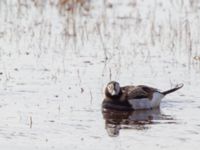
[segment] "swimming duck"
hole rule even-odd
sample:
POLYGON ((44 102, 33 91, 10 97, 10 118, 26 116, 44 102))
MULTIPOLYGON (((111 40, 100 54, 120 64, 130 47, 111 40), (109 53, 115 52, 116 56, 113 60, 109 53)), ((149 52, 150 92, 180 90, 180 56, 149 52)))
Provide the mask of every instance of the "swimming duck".
POLYGON ((119 83, 115 81, 112 81, 108 83, 105 89, 105 97, 102 104, 102 108, 112 109, 121 110, 132 110, 149 109, 158 108, 162 99, 163 98, 168 94, 169 94, 183 87, 183 84, 179 84, 175 87, 166 91, 163 91, 163 92, 155 88, 144 85, 132 86, 133 85, 120 87, 120 85, 119 83))

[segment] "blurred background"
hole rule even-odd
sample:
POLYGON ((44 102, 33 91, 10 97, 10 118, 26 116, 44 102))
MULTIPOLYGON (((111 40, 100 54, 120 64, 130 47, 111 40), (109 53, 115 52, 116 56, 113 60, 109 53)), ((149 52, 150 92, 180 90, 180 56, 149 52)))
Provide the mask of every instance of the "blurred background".
POLYGON ((176 146, 180 149, 195 148, 199 147, 200 120, 196 114, 200 113, 199 79, 200 69, 200 2, 196 0, 178 0, 174 1, 150 0, 146 1, 142 0, 53 0, 0 0, 0 7, 0 116, 1 120, 0 127, 0 148, 7 149, 89 149, 129 149, 138 148, 142 149, 145 143, 151 149, 172 149, 176 146), (121 85, 134 84, 144 84, 156 87, 164 90, 172 87, 178 83, 185 83, 184 88, 176 93, 168 96, 161 105, 162 112, 177 119, 177 124, 171 125, 167 124, 155 125, 148 130, 140 131, 136 130, 122 131, 120 137, 114 139, 109 137, 106 132, 103 118, 101 112, 101 103, 104 96, 103 91, 106 84, 111 80, 119 81, 121 85))

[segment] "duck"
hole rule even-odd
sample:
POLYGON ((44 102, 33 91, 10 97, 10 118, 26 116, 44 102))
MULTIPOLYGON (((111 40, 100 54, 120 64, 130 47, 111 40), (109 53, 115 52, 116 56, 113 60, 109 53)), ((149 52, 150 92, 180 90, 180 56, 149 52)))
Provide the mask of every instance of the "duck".
POLYGON ((180 89, 185 85, 183 83, 179 84, 178 83, 175 87, 168 90, 164 91, 159 90, 159 89, 144 85, 139 85, 135 86, 133 85, 129 85, 121 87, 119 83, 116 81, 112 81, 107 84, 107 85, 105 89, 105 96, 102 103, 102 108, 105 109, 125 110, 143 110, 152 109, 160 107, 161 100, 167 95, 180 89))

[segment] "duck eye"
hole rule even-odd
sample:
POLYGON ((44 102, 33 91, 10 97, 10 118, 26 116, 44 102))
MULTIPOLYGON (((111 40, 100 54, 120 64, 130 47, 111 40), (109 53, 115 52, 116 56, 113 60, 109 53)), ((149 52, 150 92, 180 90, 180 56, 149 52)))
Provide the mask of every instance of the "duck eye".
POLYGON ((108 84, 108 89, 112 94, 113 89, 114 91, 114 87, 111 83, 109 86, 108 84))
POLYGON ((112 91, 114 88, 115 87, 111 84, 110 83, 109 87, 112 91))

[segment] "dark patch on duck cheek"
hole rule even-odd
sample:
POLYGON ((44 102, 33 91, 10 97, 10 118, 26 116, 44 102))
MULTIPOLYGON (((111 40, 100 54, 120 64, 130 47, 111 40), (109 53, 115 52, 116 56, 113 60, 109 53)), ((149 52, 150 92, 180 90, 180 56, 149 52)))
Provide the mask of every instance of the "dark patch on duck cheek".
POLYGON ((117 90, 116 89, 116 85, 115 83, 114 88, 115 94, 117 90))
POLYGON ((119 92, 117 86, 117 84, 115 82, 114 89, 117 94, 120 94, 116 92, 119 92))

